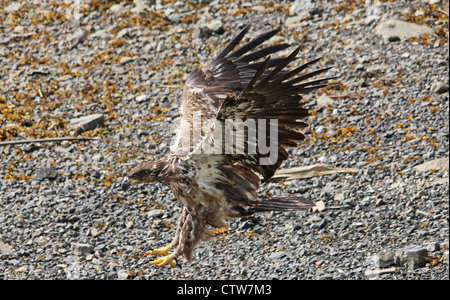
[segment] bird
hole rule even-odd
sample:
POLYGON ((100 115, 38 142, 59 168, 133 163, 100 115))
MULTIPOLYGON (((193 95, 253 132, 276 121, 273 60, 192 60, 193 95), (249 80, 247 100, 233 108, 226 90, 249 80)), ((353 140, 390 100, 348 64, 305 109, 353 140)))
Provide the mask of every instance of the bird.
POLYGON ((258 190, 261 185, 272 177, 289 155, 286 148, 295 147, 306 137, 301 130, 310 125, 303 120, 311 114, 305 106, 305 94, 328 86, 334 77, 316 77, 332 68, 326 67, 308 71, 309 67, 319 61, 321 56, 289 70, 288 65, 296 60, 302 46, 295 48, 290 54, 272 59, 272 55, 292 46, 284 42, 265 47, 258 47, 281 31, 281 27, 263 33, 246 43, 242 42, 251 27, 246 24, 211 61, 206 67, 193 70, 187 78, 183 89, 177 137, 167 157, 135 166, 129 171, 122 181, 122 189, 126 191, 133 184, 158 182, 167 186, 183 206, 172 242, 164 247, 147 251, 146 255, 159 255, 148 264, 160 266, 177 266, 179 257, 191 262, 194 249, 200 242, 208 240, 212 235, 212 229, 227 227, 229 219, 246 217, 255 213, 273 211, 302 211, 314 207, 314 201, 297 195, 277 196, 258 196, 258 190), (237 144, 238 137, 243 138, 243 143, 237 144), (235 126, 238 122, 242 125, 238 131, 235 126))

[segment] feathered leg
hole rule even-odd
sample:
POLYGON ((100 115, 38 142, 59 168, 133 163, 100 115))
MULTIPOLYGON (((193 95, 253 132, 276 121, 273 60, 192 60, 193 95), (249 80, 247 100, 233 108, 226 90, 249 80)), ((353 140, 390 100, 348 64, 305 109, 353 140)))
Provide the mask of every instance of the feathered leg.
POLYGON ((188 212, 186 208, 184 208, 178 220, 177 225, 176 233, 174 238, 172 242, 167 246, 160 248, 152 250, 147 251, 144 255, 163 255, 163 257, 153 260, 148 264, 157 264, 158 266, 162 266, 168 264, 175 268, 176 264, 174 260, 176 257, 175 253, 169 254, 169 251, 174 248, 178 248, 180 237, 180 233, 184 223, 185 223, 187 218, 188 212))
POLYGON ((206 218, 207 214, 203 206, 199 206, 195 211, 188 212, 184 223, 180 231, 179 236, 179 240, 175 253, 183 254, 189 262, 191 259, 193 250, 197 244, 207 236, 206 231, 206 224, 207 226, 206 218))
POLYGON ((155 254, 160 254, 165 256, 156 259, 149 264, 157 264, 158 266, 162 266, 168 264, 174 267, 176 266, 174 259, 179 256, 184 255, 188 261, 191 260, 193 248, 205 237, 206 215, 202 206, 194 212, 189 212, 186 206, 179 218, 175 236, 171 244, 165 247, 149 251, 145 254, 157 255, 155 254), (167 252, 175 247, 174 253, 170 254, 167 252))

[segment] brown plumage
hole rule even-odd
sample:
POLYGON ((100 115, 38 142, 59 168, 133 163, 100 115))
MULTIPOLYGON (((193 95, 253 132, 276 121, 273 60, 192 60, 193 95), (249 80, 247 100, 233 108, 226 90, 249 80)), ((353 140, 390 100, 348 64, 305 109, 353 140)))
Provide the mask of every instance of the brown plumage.
POLYGON ((297 146, 298 141, 303 140, 304 136, 299 130, 309 125, 301 121, 309 115, 308 110, 304 108, 301 95, 325 86, 331 77, 305 81, 326 71, 330 68, 319 69, 309 73, 301 73, 320 59, 303 64, 292 70, 286 70, 287 65, 295 60, 300 48, 295 49, 288 57, 272 59, 269 55, 287 48, 288 44, 281 44, 250 52, 265 41, 278 33, 280 28, 262 34, 234 51, 250 28, 246 26, 213 60, 205 69, 193 71, 187 79, 184 88, 181 109, 182 114, 177 140, 169 156, 160 160, 135 167, 129 173, 123 184, 124 189, 132 182, 161 182, 168 186, 184 207, 178 222, 175 237, 169 246, 151 251, 148 253, 165 255, 150 263, 161 265, 169 264, 175 266, 173 259, 183 255, 190 261, 195 245, 208 237, 208 225, 214 227, 223 227, 227 218, 246 216, 256 212, 276 210, 280 211, 303 210, 312 207, 312 202, 301 197, 283 197, 261 198, 257 194, 261 179, 268 180, 288 157, 285 148, 297 146), (231 132, 227 126, 227 120, 255 120, 266 125, 261 127, 247 126, 240 133, 245 139, 240 151, 226 148, 227 133, 231 132), (272 141, 269 132, 270 120, 276 120, 277 145, 275 159, 269 164, 260 163, 271 154, 264 151, 260 144, 269 145, 272 141), (249 136, 258 136, 257 140, 251 140, 249 136), (174 253, 168 253, 174 247, 174 253))

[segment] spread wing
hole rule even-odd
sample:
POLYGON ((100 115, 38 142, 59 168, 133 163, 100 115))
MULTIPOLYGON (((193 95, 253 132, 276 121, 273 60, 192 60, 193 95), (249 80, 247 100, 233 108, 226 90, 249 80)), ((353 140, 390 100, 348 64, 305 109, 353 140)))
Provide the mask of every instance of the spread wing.
MULTIPOLYGON (((321 58, 315 59, 281 75, 282 70, 295 58, 301 48, 297 48, 274 69, 266 75, 267 68, 270 64, 270 57, 268 57, 241 94, 236 97, 229 97, 222 106, 218 116, 219 120, 235 119, 237 118, 257 120, 258 125, 253 128, 259 132, 252 136, 257 136, 257 140, 252 141, 258 145, 251 145, 252 140, 245 140, 249 143, 244 146, 244 150, 238 154, 224 157, 226 159, 245 166, 260 174, 266 180, 272 177, 283 161, 288 158, 287 147, 296 147, 305 137, 300 130, 309 125, 301 120, 305 118, 310 114, 303 106, 302 95, 326 86, 327 81, 334 77, 307 80, 330 69, 324 68, 298 75, 321 58), (266 128, 260 126, 261 121, 266 124, 266 128), (257 149, 253 153, 250 149, 257 149), (270 153, 265 148, 269 147, 270 153), (271 120, 275 122, 270 125, 271 120)), ((250 131, 245 133, 247 137, 251 135, 250 131)))
MULTIPOLYGON (((258 70, 261 68, 262 62, 254 62, 268 55, 282 50, 290 46, 286 44, 280 44, 264 48, 248 54, 246 54, 276 34, 281 29, 276 29, 262 34, 243 46, 232 52, 232 51, 241 41, 250 28, 248 24, 214 59, 206 68, 202 70, 198 69, 192 72, 187 79, 183 92, 181 108, 181 118, 176 141, 173 146, 172 153, 186 155, 195 151, 202 142, 204 138, 209 135, 216 122, 217 116, 225 100, 229 97, 233 97, 240 94, 247 86, 258 70)), ((283 58, 273 60, 266 69, 271 69, 281 62, 283 58)))
POLYGON ((292 70, 286 70, 287 65, 295 60, 300 48, 296 48, 287 58, 271 60, 269 55, 264 61, 251 65, 257 67, 251 72, 245 73, 245 80, 235 81, 241 85, 234 87, 233 93, 223 94, 217 103, 209 99, 211 110, 216 117, 210 121, 209 131, 202 132, 202 140, 198 148, 203 148, 210 145, 219 145, 219 153, 206 154, 201 151, 194 151, 188 157, 197 163, 199 174, 210 174, 200 180, 203 185, 213 187, 238 207, 246 206, 258 210, 280 210, 301 209, 305 207, 305 202, 291 198, 279 198, 268 201, 257 197, 257 191, 260 181, 260 176, 265 180, 271 178, 275 172, 288 157, 286 147, 296 147, 297 143, 306 137, 299 130, 309 125, 301 121, 310 114, 303 106, 302 95, 312 91, 326 86, 327 81, 334 77, 312 79, 331 68, 324 68, 309 72, 303 72, 311 65, 316 63, 319 59, 308 62, 292 70), (231 131, 226 125, 227 120, 237 120, 248 120, 265 121, 265 126, 248 128, 240 133, 246 137, 257 135, 258 139, 251 141, 246 140, 240 152, 235 146, 232 153, 226 151, 226 133, 231 131), (275 141, 275 148, 271 147, 269 152, 260 145, 262 139, 265 143, 265 147, 275 141))

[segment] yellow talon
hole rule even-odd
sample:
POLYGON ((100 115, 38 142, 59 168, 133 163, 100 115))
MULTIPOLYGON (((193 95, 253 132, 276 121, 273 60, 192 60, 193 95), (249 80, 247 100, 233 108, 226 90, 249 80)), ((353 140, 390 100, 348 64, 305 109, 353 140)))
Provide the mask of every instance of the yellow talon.
POLYGON ((167 252, 173 248, 173 246, 169 245, 168 246, 152 250, 147 251, 145 254, 146 256, 151 255, 162 255, 167 256, 170 254, 167 252))
POLYGON ((170 245, 164 247, 152 250, 147 251, 145 254, 146 256, 151 255, 163 255, 163 257, 157 258, 149 263, 150 265, 154 265, 156 264, 160 267, 165 265, 169 265, 173 267, 176 267, 176 262, 174 261, 175 255, 173 254, 169 254, 169 250, 170 250, 174 247, 170 245))
POLYGON ((156 264, 160 267, 168 264, 169 265, 173 267, 176 267, 176 264, 174 260, 175 256, 174 254, 170 254, 156 259, 150 262, 149 264, 152 265, 156 264))

